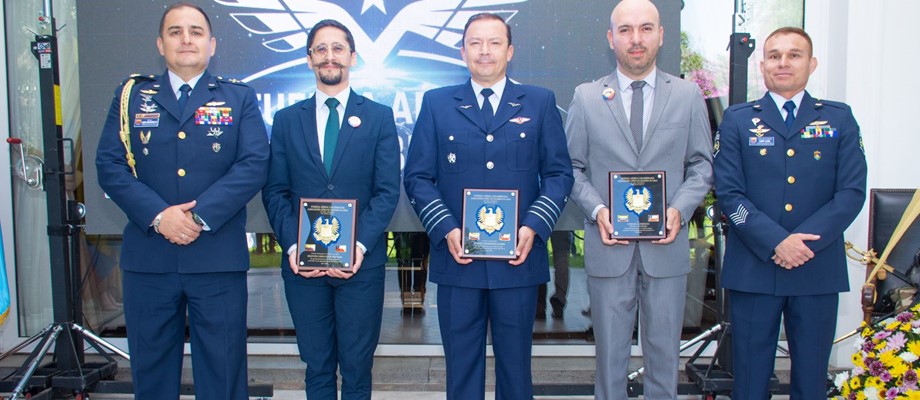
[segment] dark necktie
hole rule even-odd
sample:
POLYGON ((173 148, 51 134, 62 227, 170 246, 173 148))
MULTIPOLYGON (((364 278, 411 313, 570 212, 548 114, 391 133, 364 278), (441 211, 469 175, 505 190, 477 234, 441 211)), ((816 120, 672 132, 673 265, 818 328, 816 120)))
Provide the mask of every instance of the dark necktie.
POLYGON ((330 97, 325 102, 329 109, 329 114, 325 129, 323 162, 328 174, 331 174, 333 157, 336 147, 340 128, 339 123, 340 119, 339 118, 337 107, 340 103, 336 98, 330 97))
POLYGON ((643 142, 643 130, 644 108, 644 97, 643 88, 647 83, 644 81, 634 81, 631 85, 632 91, 633 89, 630 116, 630 126, 637 148, 641 150, 643 142))
POLYGON ((480 92, 484 98, 481 110, 483 118, 486 128, 490 127, 494 114, 493 108, 489 99, 494 93, 493 89, 488 88, 484 88, 480 92))
POLYGON ((178 99, 178 103, 180 115, 184 110, 185 106, 186 106, 189 99, 189 94, 192 89, 189 84, 184 84, 179 88, 180 92, 180 95, 178 99))
POLYGON ((783 109, 787 111, 787 114, 785 118, 785 125, 787 129, 787 132, 791 132, 795 118, 794 111, 796 107, 794 102, 791 99, 783 104, 783 109))

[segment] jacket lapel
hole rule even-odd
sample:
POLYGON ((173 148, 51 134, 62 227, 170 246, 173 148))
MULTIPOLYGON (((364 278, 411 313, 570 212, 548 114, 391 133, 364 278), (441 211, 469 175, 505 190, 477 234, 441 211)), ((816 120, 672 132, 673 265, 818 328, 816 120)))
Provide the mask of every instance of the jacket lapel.
POLYGON ((308 157, 312 160, 315 170, 321 171, 326 177, 326 170, 320 154, 317 129, 316 112, 316 97, 315 95, 302 102, 301 122, 304 132, 302 136, 306 146, 308 157))
POLYGON ((821 107, 819 102, 813 98, 806 92, 799 106, 799 110, 793 125, 794 128, 790 134, 797 133, 804 129, 809 124, 816 120, 820 119, 820 115, 819 108, 821 107))
POLYGON ((660 120, 669 99, 671 91, 670 75, 666 75, 661 70, 657 71, 656 86, 654 89, 654 96, 652 109, 647 127, 644 134, 643 143, 650 143, 650 140, 656 131, 657 125, 660 120))
POLYGON ((789 134, 785 127, 785 123, 772 97, 768 93, 763 97, 756 101, 753 107, 755 111, 755 118, 761 119, 756 123, 752 122, 751 129, 757 129, 759 125, 763 125, 783 137, 788 138, 789 134))
POLYGON ((454 95, 457 102, 457 108, 459 112, 471 122, 484 131, 487 130, 475 95, 472 90, 471 81, 468 80, 465 85, 461 85, 459 90, 454 95))
POLYGON ((518 86, 508 79, 501 99, 497 107, 496 113, 491 125, 487 131, 488 133, 492 133, 507 123, 515 115, 521 111, 522 107, 522 98, 525 94, 518 86))
MULTIPOLYGON (((191 92, 189 99, 184 110, 180 110, 181 115, 180 124, 184 123, 195 114, 197 109, 201 107, 214 98, 213 90, 217 88, 217 80, 206 71, 205 71, 191 92)), ((241 110, 237 110, 239 113, 241 110)))
POLYGON ((634 153, 638 155, 639 152, 627 122, 628 121, 622 101, 617 97, 621 95, 617 82, 615 72, 604 78, 602 82, 601 93, 596 94, 603 97, 603 91, 609 88, 614 90, 614 95, 613 99, 607 100, 601 97, 605 102, 608 109, 611 113, 620 133, 629 144, 634 153))
POLYGON ((341 161, 342 157, 349 142, 357 127, 352 127, 349 118, 355 117, 360 122, 363 109, 364 98, 351 90, 347 104, 342 119, 341 129, 340 130, 335 152, 333 158, 333 163, 331 171, 333 177, 341 161))
POLYGON ((164 110, 170 114, 173 118, 180 122, 181 113, 178 109, 178 101, 175 92, 170 83, 168 71, 162 74, 154 85, 154 89, 159 91, 153 96, 153 100, 164 110))

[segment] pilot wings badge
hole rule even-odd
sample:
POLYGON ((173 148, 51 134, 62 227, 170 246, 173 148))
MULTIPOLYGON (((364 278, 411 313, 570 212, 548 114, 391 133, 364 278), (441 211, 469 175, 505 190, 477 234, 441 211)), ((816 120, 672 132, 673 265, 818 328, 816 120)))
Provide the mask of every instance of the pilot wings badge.
POLYGON ((641 186, 639 187, 631 186, 625 190, 625 205, 628 210, 639 216, 650 209, 652 205, 652 192, 647 187, 641 186))
POLYGON ((314 222, 313 234, 312 235, 314 239, 325 247, 329 247, 330 244, 337 242, 340 236, 340 227, 341 223, 339 219, 334 216, 327 218, 320 216, 314 222))
POLYGON ((479 229, 491 236, 494 232, 501 230, 504 225, 504 211, 499 205, 482 205, 477 212, 477 225, 479 229))

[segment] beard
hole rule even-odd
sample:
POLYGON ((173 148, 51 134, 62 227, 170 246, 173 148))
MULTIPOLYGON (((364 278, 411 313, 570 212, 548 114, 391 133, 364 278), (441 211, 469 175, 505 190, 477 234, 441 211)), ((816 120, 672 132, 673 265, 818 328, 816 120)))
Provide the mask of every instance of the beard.
POLYGON ((643 46, 633 46, 628 50, 638 49, 645 50, 645 55, 642 59, 636 60, 629 57, 627 49, 621 56, 620 52, 616 52, 616 57, 618 65, 631 75, 638 76, 643 75, 654 67, 655 62, 659 48, 657 47, 650 49, 643 46))
POLYGON ((320 64, 317 69, 321 72, 318 73, 321 82, 326 85, 333 86, 337 85, 342 82, 343 76, 342 70, 346 67, 345 66, 336 62, 330 62, 332 61, 320 64), (337 66, 340 70, 332 72, 326 74, 324 68, 329 65, 337 66))

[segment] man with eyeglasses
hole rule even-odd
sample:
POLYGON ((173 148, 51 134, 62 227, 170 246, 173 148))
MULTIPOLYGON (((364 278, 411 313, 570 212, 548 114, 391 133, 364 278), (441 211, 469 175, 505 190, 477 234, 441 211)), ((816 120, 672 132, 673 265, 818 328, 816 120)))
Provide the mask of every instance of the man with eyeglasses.
POLYGON ((532 399, 531 347, 538 286, 549 281, 548 254, 546 246, 573 184, 572 171, 561 118, 553 92, 543 88, 514 83, 505 74, 513 53, 510 26, 497 14, 481 13, 470 17, 463 31, 461 53, 472 78, 463 84, 431 90, 425 94, 410 146, 405 169, 406 192, 430 238, 429 278, 437 285, 438 316, 445 356, 447 380, 447 399, 470 400, 484 399, 487 331, 491 332, 496 372, 495 387, 497 399, 532 399), (466 188, 489 189, 516 189, 518 193, 518 238, 512 260, 474 260, 463 257, 461 234, 462 205, 466 188))
POLYGON ((262 192, 263 202, 279 243, 287 250, 287 257, 282 257, 282 274, 286 297, 296 332, 301 360, 307 364, 305 375, 306 397, 310 399, 337 399, 338 371, 342 375, 341 400, 370 399, 372 386, 372 366, 381 326, 387 252, 385 230, 392 216, 399 197, 399 147, 392 109, 356 94, 349 85, 350 69, 358 64, 354 39, 347 27, 334 20, 322 20, 312 27, 307 38, 307 63, 317 79, 315 96, 278 111, 274 116, 271 138, 271 156, 268 181, 262 192), (316 270, 298 271, 299 200, 303 198, 357 199, 355 262, 350 270, 316 270))
POLYGON ((269 153, 268 139, 253 89, 239 82, 210 75, 208 65, 217 45, 208 17, 201 8, 189 3, 177 3, 167 7, 161 18, 157 46, 168 70, 160 76, 134 76, 125 81, 116 93, 102 132, 96 158, 99 185, 128 216, 120 260, 123 280, 124 310, 135 398, 176 400, 179 396, 186 328, 188 322, 196 399, 233 400, 247 399, 247 272, 250 262, 245 233, 246 205, 265 183, 269 153))

